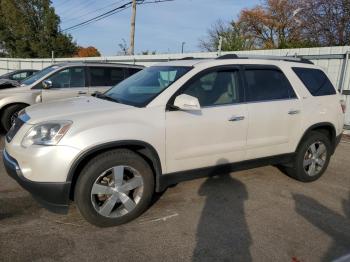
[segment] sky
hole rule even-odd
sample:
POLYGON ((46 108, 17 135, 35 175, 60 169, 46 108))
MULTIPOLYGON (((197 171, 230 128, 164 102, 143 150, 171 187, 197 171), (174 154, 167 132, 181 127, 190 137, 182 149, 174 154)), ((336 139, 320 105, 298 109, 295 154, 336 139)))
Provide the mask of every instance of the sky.
MULTIPOLYGON (((181 51, 182 42, 185 42, 184 48, 186 52, 191 52, 200 51, 199 45, 199 39, 205 37, 208 29, 214 23, 220 19, 224 21, 230 21, 237 18, 240 11, 244 8, 250 8, 260 3, 260 0, 173 0, 175 1, 154 4, 142 5, 137 7, 136 29, 135 42, 135 53, 137 54, 147 50, 159 53, 177 53, 181 51)), ((124 38, 128 45, 130 37, 130 24, 131 10, 130 8, 87 26, 69 32, 80 46, 94 46, 105 56, 116 55, 120 50, 118 45, 124 38)), ((125 3, 129 2, 129 0, 52 0, 53 5, 61 19, 61 29, 65 29, 101 14, 125 3)))

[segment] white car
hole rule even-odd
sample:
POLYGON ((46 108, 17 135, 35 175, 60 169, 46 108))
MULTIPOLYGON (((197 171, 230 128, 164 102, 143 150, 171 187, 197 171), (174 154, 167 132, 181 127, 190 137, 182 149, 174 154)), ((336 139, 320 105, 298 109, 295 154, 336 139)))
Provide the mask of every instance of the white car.
POLYGON ((92 224, 103 227, 122 224, 136 218, 149 206, 153 193, 162 191, 168 186, 182 181, 217 173, 272 164, 283 166, 289 176, 304 182, 314 181, 324 173, 341 137, 344 117, 339 95, 324 72, 318 67, 303 59, 281 57, 273 58, 249 58, 230 55, 211 60, 184 60, 162 63, 145 69, 119 84, 105 93, 96 97, 82 97, 31 106, 22 111, 15 124, 7 135, 3 158, 8 173, 46 207, 57 212, 67 212, 70 200, 75 201, 82 215, 92 224))
POLYGON ((59 99, 79 96, 90 95, 96 92, 104 92, 128 77, 143 69, 143 66, 120 64, 89 62, 72 62, 52 65, 21 81, 21 86, 0 90, 0 125, 5 131, 9 130, 18 114, 18 112, 30 105, 41 102, 45 102, 59 99))

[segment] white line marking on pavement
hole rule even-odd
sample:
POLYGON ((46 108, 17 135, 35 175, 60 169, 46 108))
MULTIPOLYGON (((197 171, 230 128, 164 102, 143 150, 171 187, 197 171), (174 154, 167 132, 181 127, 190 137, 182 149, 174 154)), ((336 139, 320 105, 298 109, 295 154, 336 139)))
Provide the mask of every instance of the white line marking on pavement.
POLYGON ((160 218, 154 219, 140 223, 141 224, 150 223, 152 222, 165 221, 171 218, 175 217, 179 215, 178 213, 174 213, 174 214, 166 216, 160 218))

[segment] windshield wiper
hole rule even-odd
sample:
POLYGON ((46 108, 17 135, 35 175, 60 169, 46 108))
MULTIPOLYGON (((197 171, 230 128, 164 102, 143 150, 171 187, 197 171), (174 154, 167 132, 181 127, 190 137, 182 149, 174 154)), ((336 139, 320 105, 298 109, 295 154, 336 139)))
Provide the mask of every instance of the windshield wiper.
POLYGON ((91 96, 93 96, 97 98, 103 99, 109 101, 115 102, 117 103, 121 103, 120 100, 117 99, 106 95, 102 93, 98 92, 96 92, 96 93, 91 96))

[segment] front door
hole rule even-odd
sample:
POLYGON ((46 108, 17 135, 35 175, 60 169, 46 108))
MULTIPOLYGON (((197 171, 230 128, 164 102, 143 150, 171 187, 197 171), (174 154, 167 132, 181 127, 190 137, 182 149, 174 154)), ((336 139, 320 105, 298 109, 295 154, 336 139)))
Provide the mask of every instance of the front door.
POLYGON ((60 99, 79 96, 84 95, 88 95, 88 89, 85 84, 86 83, 85 72, 85 67, 73 67, 69 68, 66 68, 52 75, 45 80, 50 80, 52 83, 52 87, 49 89, 42 89, 42 100, 43 102, 60 99))
POLYGON ((242 103, 243 95, 239 71, 237 68, 230 68, 226 67, 205 72, 195 77, 181 89, 183 90, 176 95, 185 94, 190 95, 198 98, 201 106, 201 111, 166 111, 166 159, 167 173, 176 172, 182 170, 188 170, 241 161, 245 159, 245 152, 248 117, 246 104, 242 103))

